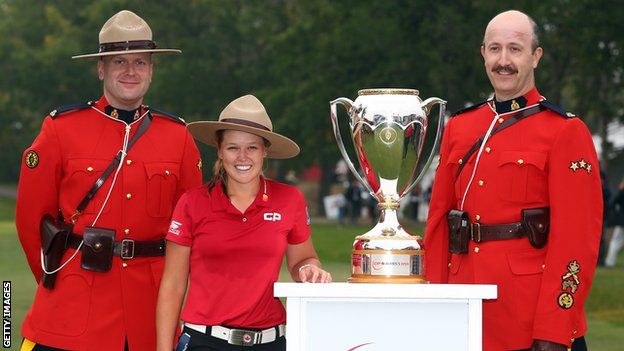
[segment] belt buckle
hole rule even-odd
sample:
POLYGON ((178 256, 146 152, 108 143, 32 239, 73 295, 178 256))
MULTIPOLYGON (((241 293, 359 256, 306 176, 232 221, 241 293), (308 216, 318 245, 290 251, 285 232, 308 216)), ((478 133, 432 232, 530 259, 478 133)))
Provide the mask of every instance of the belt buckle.
POLYGON ((481 241, 481 227, 480 223, 476 222, 474 223, 472 223, 471 234, 472 240, 476 242, 476 243, 480 243, 481 241), (475 236, 475 228, 477 233, 476 234, 476 239, 475 236))
POLYGON ((125 260, 132 259, 134 258, 135 248, 135 241, 132 239, 123 239, 121 242, 120 257, 125 260), (130 245, 130 248, 127 247, 127 245, 130 245))
POLYGON ((251 331, 247 330, 235 329, 231 329, 230 334, 228 339, 228 343, 241 346, 251 346, 261 343, 262 336, 262 332, 251 331))

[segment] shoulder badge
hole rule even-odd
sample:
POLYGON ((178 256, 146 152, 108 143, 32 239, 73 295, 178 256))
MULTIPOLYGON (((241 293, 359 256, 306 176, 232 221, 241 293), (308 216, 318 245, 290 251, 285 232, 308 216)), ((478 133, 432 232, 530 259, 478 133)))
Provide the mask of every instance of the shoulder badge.
POLYGON ((547 100, 543 100, 539 102, 539 104, 547 109, 552 111, 560 115, 565 118, 573 118, 577 117, 577 116, 571 113, 567 112, 561 107, 547 100))
POLYGON ((53 119, 65 113, 77 110, 85 109, 90 107, 93 103, 92 101, 88 101, 88 102, 76 104, 69 105, 65 105, 57 108, 49 113, 49 116, 53 119))
POLYGON ((178 116, 172 114, 168 112, 149 106, 148 108, 150 112, 167 118, 176 122, 183 125, 187 125, 186 124, 185 120, 178 116))
POLYGON ((486 104, 488 100, 484 100, 486 101, 483 101, 474 105, 461 109, 453 113, 450 117, 453 117, 457 115, 465 113, 480 107, 485 104, 486 104))

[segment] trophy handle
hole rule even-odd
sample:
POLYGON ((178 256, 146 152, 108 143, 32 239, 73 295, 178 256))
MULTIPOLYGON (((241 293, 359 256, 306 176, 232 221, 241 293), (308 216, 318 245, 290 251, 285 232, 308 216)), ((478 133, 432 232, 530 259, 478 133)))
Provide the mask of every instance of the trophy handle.
MULTIPOLYGON (((353 101, 347 98, 338 98, 330 102, 330 107, 331 113, 330 115, 333 128, 333 132, 338 145, 338 147, 342 156, 353 175, 366 187, 370 194, 374 197, 375 192, 373 190, 366 179, 359 174, 349 156, 346 151, 341 135, 337 118, 337 110, 336 106, 339 104, 343 106, 346 110, 351 119, 352 119, 350 111, 353 107, 353 101)), ((349 123, 350 126, 353 123, 349 123)))
POLYGON ((412 191, 412 190, 420 181, 425 174, 431 163, 433 159, 438 152, 439 147, 442 133, 444 129, 446 118, 445 113, 447 101, 434 97, 426 99, 423 103, 423 109, 427 117, 431 111, 432 107, 439 103, 439 114, 438 125, 434 142, 433 147, 429 156, 420 173, 416 179, 408 186, 404 192, 406 194, 412 191))

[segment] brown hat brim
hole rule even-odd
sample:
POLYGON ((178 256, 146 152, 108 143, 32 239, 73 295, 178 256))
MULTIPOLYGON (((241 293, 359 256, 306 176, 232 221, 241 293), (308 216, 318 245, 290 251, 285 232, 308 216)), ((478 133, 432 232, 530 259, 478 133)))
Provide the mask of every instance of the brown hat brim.
POLYGON ((234 123, 211 121, 199 121, 190 123, 186 126, 195 139, 201 142, 214 147, 218 147, 217 143, 216 134, 217 130, 236 130, 250 133, 259 136, 268 140, 271 144, 267 151, 267 157, 277 159, 285 159, 294 157, 299 154, 300 150, 299 146, 293 141, 286 137, 276 133, 249 126, 234 123))
POLYGON ((131 54, 144 53, 181 53, 181 50, 177 49, 138 49, 134 50, 110 51, 98 53, 87 54, 72 56, 72 59, 88 58, 117 55, 131 54))

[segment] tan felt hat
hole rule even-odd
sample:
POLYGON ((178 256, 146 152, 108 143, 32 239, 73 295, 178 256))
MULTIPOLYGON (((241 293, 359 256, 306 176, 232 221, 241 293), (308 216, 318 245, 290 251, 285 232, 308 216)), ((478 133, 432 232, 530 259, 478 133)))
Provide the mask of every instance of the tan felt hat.
POLYGON ((121 54, 140 53, 180 53, 182 50, 174 49, 158 49, 156 44, 152 39, 152 32, 148 24, 141 18, 131 11, 126 10, 122 10, 111 17, 103 26, 99 34, 99 51, 96 53, 72 56, 72 59, 97 57, 121 54))
POLYGON ((189 123, 187 127, 195 139, 213 147, 217 147, 217 141, 216 132, 220 130, 237 130, 246 132, 257 135, 268 140, 271 144, 267 150, 267 158, 284 159, 296 156, 300 151, 299 146, 289 138, 273 132, 273 128, 272 123, 262 103, 254 95, 245 95, 234 100, 227 105, 220 114, 218 121, 201 121, 189 123))

